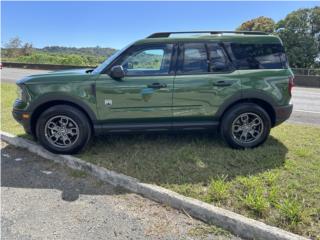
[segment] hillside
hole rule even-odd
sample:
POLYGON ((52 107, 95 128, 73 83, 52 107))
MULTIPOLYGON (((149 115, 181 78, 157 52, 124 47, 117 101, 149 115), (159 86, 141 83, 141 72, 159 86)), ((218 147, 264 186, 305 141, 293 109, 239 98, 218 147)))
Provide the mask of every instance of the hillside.
POLYGON ((72 47, 52 46, 48 46, 43 48, 34 48, 30 49, 27 53, 21 48, 12 49, 6 48, 1 48, 1 61, 20 62, 24 63, 53 64, 74 65, 95 66, 99 64, 112 55, 116 50, 112 48, 90 47, 84 47, 80 48, 72 47))

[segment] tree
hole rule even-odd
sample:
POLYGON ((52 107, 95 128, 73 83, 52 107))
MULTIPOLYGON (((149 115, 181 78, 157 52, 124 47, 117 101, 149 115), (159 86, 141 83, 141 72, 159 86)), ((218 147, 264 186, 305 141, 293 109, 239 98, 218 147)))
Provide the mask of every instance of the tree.
POLYGON ((277 33, 282 40, 284 44, 288 57, 291 66, 299 68, 307 68, 314 67, 315 63, 315 60, 319 53, 320 47, 319 41, 320 39, 320 8, 318 7, 308 9, 300 9, 291 13, 287 15, 285 19, 279 21, 276 26, 277 33))
POLYGON ((262 16, 259 17, 254 19, 252 19, 241 24, 236 30, 243 31, 261 31, 265 32, 270 33, 274 32, 275 26, 275 22, 270 18, 262 16))
POLYGON ((22 55, 27 56, 31 55, 33 51, 33 45, 30 43, 25 43, 22 48, 22 55))
POLYGON ((8 57, 16 57, 20 55, 20 49, 22 42, 19 37, 14 37, 16 38, 12 38, 9 42, 5 44, 5 46, 7 49, 7 53, 8 57))

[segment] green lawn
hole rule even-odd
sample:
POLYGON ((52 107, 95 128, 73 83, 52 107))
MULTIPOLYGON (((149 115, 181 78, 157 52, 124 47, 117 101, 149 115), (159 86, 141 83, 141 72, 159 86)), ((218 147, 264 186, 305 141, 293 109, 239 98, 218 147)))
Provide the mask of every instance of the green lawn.
MULTIPOLYGON (((251 150, 233 150, 227 147, 218 137, 211 134, 172 134, 134 135, 115 135, 96 138, 84 153, 77 155, 83 159, 93 163, 137 178, 144 182, 157 184, 173 190, 184 195, 196 198, 282 228, 315 239, 320 239, 320 128, 299 125, 284 124, 273 129, 267 142, 261 147, 251 150)), ((22 128, 15 123, 11 116, 11 106, 15 96, 15 87, 11 84, 2 84, 1 89, 2 96, 1 100, 2 130, 17 134, 23 134, 22 128)))

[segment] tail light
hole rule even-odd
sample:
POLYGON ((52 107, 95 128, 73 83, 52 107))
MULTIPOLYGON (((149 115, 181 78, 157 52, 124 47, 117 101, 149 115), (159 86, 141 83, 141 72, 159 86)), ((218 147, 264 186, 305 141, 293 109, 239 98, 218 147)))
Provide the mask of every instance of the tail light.
POLYGON ((292 95, 292 89, 294 85, 294 76, 290 76, 289 78, 288 87, 288 91, 290 95, 291 97, 292 95))

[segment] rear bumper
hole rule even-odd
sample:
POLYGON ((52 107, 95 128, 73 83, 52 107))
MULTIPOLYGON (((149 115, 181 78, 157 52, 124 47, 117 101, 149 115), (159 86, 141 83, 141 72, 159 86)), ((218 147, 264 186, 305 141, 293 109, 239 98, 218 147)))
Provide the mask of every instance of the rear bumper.
POLYGON ((22 125, 26 133, 31 134, 32 134, 31 127, 30 113, 26 111, 18 110, 14 109, 12 112, 13 117, 18 123, 22 125), (25 118, 26 115, 29 115, 29 118, 25 118))
POLYGON ((275 108, 275 126, 280 124, 289 118, 292 112, 293 106, 294 105, 290 104, 286 106, 276 107, 275 108))

